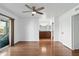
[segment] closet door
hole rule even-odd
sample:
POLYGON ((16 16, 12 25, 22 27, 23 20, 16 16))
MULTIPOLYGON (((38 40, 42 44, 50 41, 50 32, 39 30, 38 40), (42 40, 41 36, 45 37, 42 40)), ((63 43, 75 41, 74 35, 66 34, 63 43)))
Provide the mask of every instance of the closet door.
POLYGON ((72 16, 72 40, 73 44, 71 45, 73 45, 73 49, 79 49, 79 14, 72 16))

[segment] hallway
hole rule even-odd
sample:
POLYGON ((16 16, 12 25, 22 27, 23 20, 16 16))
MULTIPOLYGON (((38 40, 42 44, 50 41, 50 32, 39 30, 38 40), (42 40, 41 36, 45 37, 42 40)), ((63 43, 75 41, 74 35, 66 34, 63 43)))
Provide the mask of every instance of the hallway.
POLYGON ((16 46, 10 47, 6 50, 2 52, 0 52, 0 55, 10 56, 8 55, 13 56, 66 56, 79 55, 79 51, 75 52, 73 50, 73 52, 68 48, 66 47, 61 43, 57 41, 56 42, 50 41, 36 41, 32 42, 34 41, 29 42, 25 42, 21 41, 22 42, 18 42, 17 44, 14 45, 16 46))

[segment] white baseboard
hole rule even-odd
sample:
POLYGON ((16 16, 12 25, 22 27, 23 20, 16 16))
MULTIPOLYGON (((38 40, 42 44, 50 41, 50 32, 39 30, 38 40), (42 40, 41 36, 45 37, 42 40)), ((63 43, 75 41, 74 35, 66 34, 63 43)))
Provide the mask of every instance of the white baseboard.
POLYGON ((23 40, 18 40, 21 41, 41 41, 38 39, 32 40, 34 39, 30 40, 32 39, 26 40, 27 39, 23 40))

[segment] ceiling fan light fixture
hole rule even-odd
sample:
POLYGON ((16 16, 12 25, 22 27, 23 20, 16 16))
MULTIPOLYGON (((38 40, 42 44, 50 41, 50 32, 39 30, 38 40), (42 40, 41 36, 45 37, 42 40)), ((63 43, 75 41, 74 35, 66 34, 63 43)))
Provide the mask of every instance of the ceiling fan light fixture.
POLYGON ((38 14, 43 15, 43 13, 39 11, 44 9, 44 7, 35 8, 37 7, 35 6, 30 7, 30 6, 26 4, 24 5, 32 11, 23 11, 23 13, 27 12, 31 12, 33 17, 34 15, 38 14))
POLYGON ((35 10, 34 12, 33 10, 32 14, 36 14, 35 10))

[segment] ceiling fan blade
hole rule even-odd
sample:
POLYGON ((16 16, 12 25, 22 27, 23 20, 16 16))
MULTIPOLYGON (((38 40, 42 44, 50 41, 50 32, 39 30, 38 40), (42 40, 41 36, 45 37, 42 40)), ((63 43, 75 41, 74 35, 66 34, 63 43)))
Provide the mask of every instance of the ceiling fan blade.
POLYGON ((28 6, 30 5, 25 4, 26 7, 32 10, 32 7, 28 6))
POLYGON ((41 12, 36 11, 36 13, 43 15, 43 13, 41 12))
POLYGON ((23 13, 29 12, 33 12, 31 11, 23 11, 23 13))
POLYGON ((45 9, 43 8, 45 7, 41 7, 35 10, 39 11, 45 9))

